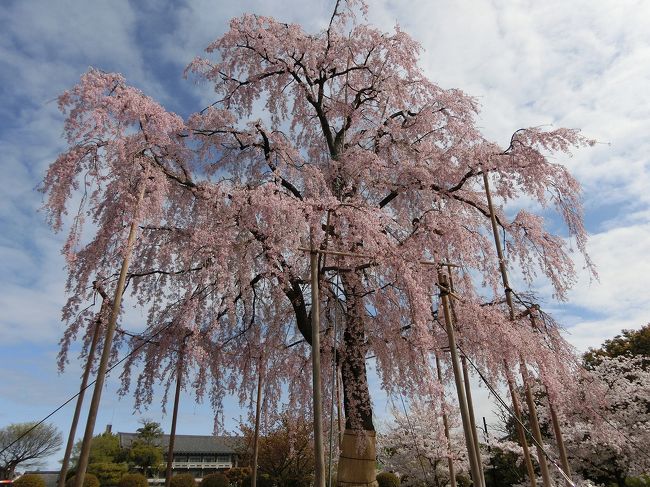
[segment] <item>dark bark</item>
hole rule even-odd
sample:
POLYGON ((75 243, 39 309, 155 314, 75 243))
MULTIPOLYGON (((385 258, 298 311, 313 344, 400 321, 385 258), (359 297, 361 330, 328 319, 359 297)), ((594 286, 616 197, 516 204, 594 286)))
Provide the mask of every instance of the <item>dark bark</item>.
POLYGON ((368 385, 365 357, 366 353, 364 321, 366 315, 363 300, 363 289, 360 277, 354 273, 342 275, 346 299, 346 325, 343 336, 343 349, 340 354, 342 373, 344 408, 346 420, 346 429, 360 429, 368 431, 374 431, 374 426, 372 418, 372 409, 368 385))

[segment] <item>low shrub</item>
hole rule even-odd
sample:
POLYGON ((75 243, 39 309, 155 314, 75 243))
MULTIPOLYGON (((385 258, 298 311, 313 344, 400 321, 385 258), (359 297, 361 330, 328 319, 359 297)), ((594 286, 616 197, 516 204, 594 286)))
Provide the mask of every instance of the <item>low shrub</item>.
MULTIPOLYGON (((257 487, 272 487, 276 484, 271 477, 267 474, 258 474, 257 481, 257 487)), ((242 483, 242 487, 251 487, 252 483, 252 476, 248 476, 243 479, 242 483)))
POLYGON ((228 478, 224 474, 220 473, 213 473, 215 474, 210 474, 204 477, 201 481, 199 485, 201 487, 229 487, 230 482, 228 478))
POLYGON ((119 481, 118 486, 121 487, 148 487, 148 483, 147 479, 143 474, 139 473, 128 473, 123 475, 119 481))
POLYGON ((471 487, 472 485, 472 481, 469 476, 468 476, 464 474, 460 473, 456 475, 457 486, 462 487, 471 487))
POLYGON ((128 465, 125 463, 99 462, 88 464, 87 472, 96 476, 101 486, 102 487, 113 487, 118 485, 120 480, 128 471, 128 465))
POLYGON ((400 481, 398 477, 394 473, 388 472, 381 472, 376 477, 379 487, 397 487, 400 485, 400 481))
POLYGON ((251 475, 251 467, 233 467, 225 472, 225 474, 231 484, 237 487, 242 486, 242 482, 251 475))
MULTIPOLYGON (((86 473, 84 477, 83 487, 100 487, 100 483, 98 479, 94 474, 90 473, 86 473)), ((69 478, 66 482, 66 487, 74 487, 76 479, 76 475, 69 478)))
POLYGON ((188 473, 189 474, 180 474, 176 475, 171 478, 171 487, 196 487, 196 483, 193 475, 188 473))
POLYGON ((45 481, 44 481, 43 477, 37 474, 25 474, 20 477, 13 482, 14 487, 46 487, 45 481))

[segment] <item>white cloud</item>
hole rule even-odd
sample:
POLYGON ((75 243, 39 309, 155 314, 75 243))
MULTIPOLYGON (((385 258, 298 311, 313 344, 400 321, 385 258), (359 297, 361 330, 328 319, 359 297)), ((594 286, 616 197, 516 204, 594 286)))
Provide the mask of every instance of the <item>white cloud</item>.
MULTIPOLYGON (((650 2, 615 1, 533 2, 422 0, 407 2, 371 1, 370 19, 388 31, 396 22, 423 44, 422 66, 429 76, 444 87, 458 87, 477 97, 484 107, 478 122, 490 137, 504 144, 518 127, 551 123, 557 126, 581 127, 586 135, 611 144, 581 150, 572 158, 557 159, 568 165, 585 187, 587 218, 594 233, 589 249, 600 273, 600 283, 590 283, 583 275, 570 295, 571 307, 554 306, 570 326, 570 341, 580 349, 596 346, 625 327, 638 327, 649 321, 647 290, 650 286, 650 141, 647 136, 650 131, 650 30, 650 2)), ((171 107, 191 95, 203 102, 213 101, 210 88, 186 82, 180 93, 176 83, 185 65, 226 29, 229 18, 250 11, 301 24, 313 31, 328 22, 332 2, 321 0, 309 2, 213 2, 202 0, 162 6, 158 3, 51 1, 5 3, 0 10, 0 79, 3 95, 0 107, 0 149, 4 173, 0 204, 0 305, 4 309, 0 324, 0 342, 6 347, 38 350, 47 344, 51 350, 32 363, 33 370, 23 373, 19 367, 3 363, 2 377, 13 377, 13 390, 47 404, 46 410, 60 399, 50 385, 74 391, 76 368, 58 382, 54 378, 54 347, 60 332, 59 309, 63 301, 63 261, 58 252, 62 237, 52 235, 36 212, 41 196, 33 191, 49 162, 62 148, 62 120, 51 100, 74 83, 89 64, 124 73, 128 80, 171 107), (35 397, 21 390, 28 383, 45 394, 35 397)), ((98 423, 128 420, 131 401, 114 402, 109 390, 106 409, 98 423)), ((185 412, 187 423, 205 431, 205 409, 198 408, 196 415, 185 412)), ((131 311, 127 320, 135 325, 141 314, 131 311)), ((67 428, 67 418, 61 419, 62 430, 67 428)), ((476 400, 486 404, 480 392, 476 400)), ((16 415, 22 406, 12 405, 16 415)))

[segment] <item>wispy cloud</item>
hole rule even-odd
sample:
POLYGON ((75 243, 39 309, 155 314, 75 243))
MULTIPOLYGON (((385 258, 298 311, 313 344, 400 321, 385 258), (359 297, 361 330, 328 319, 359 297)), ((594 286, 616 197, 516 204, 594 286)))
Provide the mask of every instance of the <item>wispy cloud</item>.
MULTIPOLYGON (((650 229, 650 93, 648 82, 650 78, 650 3, 626 1, 533 2, 422 0, 403 3, 378 0, 371 2, 370 20, 388 31, 397 23, 423 44, 422 66, 430 78, 445 87, 458 87, 478 98, 483 107, 479 122, 489 137, 505 145, 513 131, 524 126, 549 124, 582 128, 585 134, 604 143, 577 152, 574 157, 558 159, 574 172, 585 188, 586 218, 593 235, 589 249, 600 272, 600 282, 592 282, 583 274, 570 295, 571 305, 552 305, 570 327, 570 339, 579 349, 595 346, 624 327, 640 326, 650 319, 648 312, 650 229)), ((52 235, 37 210, 42 196, 34 191, 50 161, 63 149, 62 120, 52 99, 75 83, 88 66, 124 73, 129 81, 184 116, 214 100, 210 88, 182 80, 182 68, 228 28, 228 19, 247 11, 274 16, 314 30, 328 23, 332 2, 267 1, 215 2, 203 0, 181 2, 67 1, 55 2, 42 1, 1 3, 0 11, 0 152, 4 171, 0 205, 0 341, 4 354, 14 351, 25 356, 1 365, 2 376, 20 398, 2 399, 3 422, 26 420, 45 413, 76 389, 79 365, 73 363, 68 373, 58 377, 55 368, 56 343, 62 328, 59 318, 64 286, 63 258, 59 255, 61 236, 52 235)), ((118 421, 123 429, 137 423, 130 415, 130 400, 114 401, 115 382, 111 382, 105 396, 107 406, 98 423, 118 421)), ((198 406, 195 412, 184 412, 187 431, 210 431, 207 407, 198 406)), ((61 429, 67 430, 68 414, 55 418, 61 429)), ((136 324, 139 315, 133 311, 129 319, 136 324)))

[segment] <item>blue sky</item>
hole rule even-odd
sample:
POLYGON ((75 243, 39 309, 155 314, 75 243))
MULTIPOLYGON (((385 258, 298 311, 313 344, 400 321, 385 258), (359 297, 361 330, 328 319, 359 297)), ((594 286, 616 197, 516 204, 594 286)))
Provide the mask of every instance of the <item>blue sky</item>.
MULTIPOLYGON (((650 137, 650 2, 621 0, 559 1, 416 0, 412 1, 370 1, 370 21, 389 31, 396 23, 423 44, 422 67, 440 86, 460 88, 478 98, 483 107, 479 123, 489 137, 504 144, 519 127, 544 124, 582 128, 585 135, 603 142, 561 160, 583 184, 587 226, 591 235, 589 251, 599 270, 599 283, 581 274, 567 304, 545 303, 568 328, 568 339, 580 350, 595 346, 624 328, 637 328, 650 321, 650 137)), ((63 375, 57 374, 55 358, 63 326, 60 320, 65 274, 61 254, 62 236, 52 234, 40 212, 41 195, 35 191, 48 164, 63 150, 62 121, 54 99, 91 66, 118 73, 175 112, 185 116, 213 101, 209 87, 196 85, 182 78, 183 69, 206 45, 225 31, 229 19, 244 12, 256 12, 317 29, 328 21, 333 1, 247 1, 233 2, 198 0, 190 2, 61 0, 56 2, 32 0, 0 2, 0 154, 3 170, 0 206, 0 378, 3 392, 0 398, 0 425, 40 418, 76 391, 80 367, 73 363, 63 375)), ((137 427, 139 415, 132 415, 132 398, 116 399, 114 382, 109 380, 96 430, 110 423, 123 432, 137 427)), ((198 405, 187 395, 180 415, 179 432, 210 434, 213 421, 208 407, 198 405)), ((72 410, 70 406, 51 419, 62 431, 67 432, 72 410)), ((486 414, 492 406, 479 391, 479 408, 486 414)), ((152 410, 144 415, 168 425, 169 419, 152 410)), ((139 326, 135 312, 123 326, 133 329, 139 326)), ((235 420, 242 413, 232 403, 226 413, 235 420)), ((57 467, 58 454, 45 463, 45 467, 57 467)), ((376 409, 385 413, 383 401, 376 409)))

